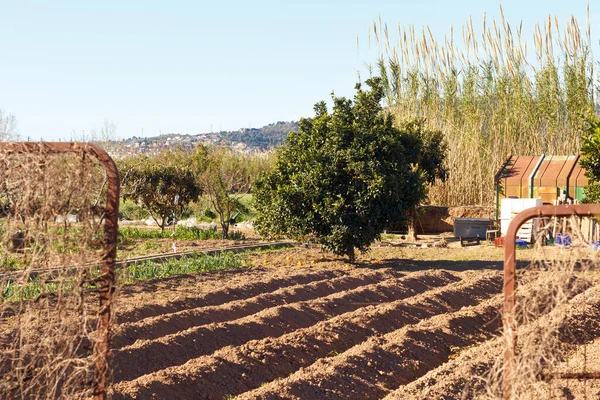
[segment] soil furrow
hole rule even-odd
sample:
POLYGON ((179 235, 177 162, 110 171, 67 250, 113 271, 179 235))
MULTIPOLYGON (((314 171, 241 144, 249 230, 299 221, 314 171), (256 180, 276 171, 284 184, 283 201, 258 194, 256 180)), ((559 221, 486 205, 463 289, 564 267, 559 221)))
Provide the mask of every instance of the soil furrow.
MULTIPOLYGON (((448 361, 450 357, 467 346, 489 339, 501 329, 501 319, 498 313, 503 301, 502 295, 498 295, 475 306, 466 307, 454 313, 435 316, 418 324, 403 328, 380 337, 373 337, 338 356, 327 359, 321 359, 309 367, 302 369, 285 379, 268 384, 254 391, 242 395, 239 399, 250 398, 268 399, 289 398, 316 398, 343 399, 359 397, 366 399, 379 399, 391 391, 418 378, 448 361)), ((583 291, 586 285, 575 285, 574 290, 583 291)))
POLYGON ((392 389, 415 379, 436 366, 446 361, 455 348, 460 348, 484 339, 502 326, 497 311, 498 301, 479 305, 452 314, 435 317, 423 324, 407 327, 381 338, 371 338, 340 356, 329 359, 321 359, 307 369, 299 371, 288 378, 262 387, 252 392, 242 395, 241 399, 248 398, 272 399, 281 398, 320 398, 345 399, 360 396, 366 399, 381 398, 392 389))
MULTIPOLYGON (((347 274, 341 270, 319 270, 315 272, 294 274, 287 273, 283 270, 272 273, 276 276, 266 280, 264 276, 255 282, 245 282, 238 285, 219 285, 218 289, 200 294, 198 296, 175 299, 169 301, 165 304, 160 304, 144 302, 142 306, 123 312, 119 312, 116 317, 119 323, 133 322, 148 318, 204 306, 216 306, 237 300, 249 298, 259 294, 271 292, 283 287, 303 284, 326 279, 332 279, 347 274)), ((186 295, 192 290, 186 290, 186 295)))
POLYGON ((140 378, 136 381, 119 385, 122 390, 118 395, 134 392, 136 398, 150 398, 152 393, 162 396, 175 392, 181 398, 191 398, 184 393, 193 393, 196 399, 201 392, 203 398, 219 398, 240 393, 258 387, 264 382, 287 376, 300 368, 311 364, 320 358, 334 355, 364 341, 370 336, 383 334, 432 316, 475 304, 499 291, 501 287, 501 274, 495 271, 481 274, 477 277, 431 290, 407 299, 365 308, 347 313, 307 328, 295 331, 280 337, 251 341, 241 346, 221 349, 210 357, 202 357, 183 365, 140 378))
POLYGON ((202 307, 150 318, 140 321, 119 326, 113 340, 113 347, 118 348, 134 344, 137 340, 151 340, 191 328, 212 323, 234 320, 277 306, 324 297, 337 292, 344 291, 393 278, 398 278, 405 275, 391 269, 370 270, 366 269, 357 269, 351 271, 350 275, 282 288, 270 293, 266 293, 247 299, 230 302, 222 305, 202 307))
POLYGON ((321 298, 287 305, 274 307, 235 321, 215 323, 190 329, 152 341, 140 341, 133 345, 114 352, 114 374, 115 382, 127 380, 172 366, 183 364, 189 360, 204 355, 208 355, 222 347, 240 345, 254 339, 260 339, 268 337, 277 337, 295 330, 308 327, 337 315, 358 309, 374 303, 389 302, 413 296, 437 286, 442 286, 459 279, 456 274, 448 272, 441 272, 434 274, 416 273, 397 279, 391 279, 381 283, 371 284, 355 289, 321 298), (143 364, 137 361, 144 360, 143 364))
MULTIPOLYGON (((455 358, 433 370, 416 380, 400 387, 387 396, 385 400, 418 399, 428 398, 432 399, 473 398, 484 393, 486 389, 486 383, 489 378, 487 374, 495 361, 501 357, 504 347, 503 337, 497 337, 465 351, 455 358)), ((600 287, 595 286, 571 299, 567 306, 569 318, 565 325, 572 327, 574 332, 569 333, 577 336, 581 333, 587 341, 600 338, 600 287), (585 296, 585 306, 581 308, 581 301, 585 296)), ((559 307, 528 326, 522 328, 519 335, 527 335, 546 320, 554 315, 566 313, 559 307)))

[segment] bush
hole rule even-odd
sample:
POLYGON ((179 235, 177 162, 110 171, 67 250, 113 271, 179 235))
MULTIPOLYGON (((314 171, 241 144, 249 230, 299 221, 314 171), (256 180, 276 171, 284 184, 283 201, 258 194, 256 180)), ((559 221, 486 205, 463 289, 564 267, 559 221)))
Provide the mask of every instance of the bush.
POLYGON ((596 203, 600 202, 600 118, 593 114, 587 121, 582 138, 581 154, 580 165, 586 169, 586 175, 589 179, 589 185, 585 190, 585 201, 589 203, 596 203))
POLYGON ((120 206, 119 211, 123 219, 130 220, 144 220, 150 217, 150 215, 146 209, 138 205, 134 202, 130 200, 122 200, 120 206))
POLYGON ((204 210, 203 209, 202 216, 211 220, 211 221, 215 219, 217 217, 216 213, 212 210, 208 208, 204 210))
POLYGON ((273 171, 258 180, 253 191, 257 211, 256 228, 260 234, 271 237, 285 236, 300 240, 313 239, 335 254, 348 256, 352 263, 355 258, 354 248, 365 251, 389 223, 405 217, 426 196, 424 176, 417 166, 423 143, 417 136, 394 129, 392 117, 382 109, 381 102, 384 95, 381 79, 373 78, 366 81, 370 90, 364 90, 358 85, 354 101, 333 97, 333 110, 330 114, 324 101, 315 105, 315 118, 301 119, 298 132, 291 133, 279 153, 273 171))

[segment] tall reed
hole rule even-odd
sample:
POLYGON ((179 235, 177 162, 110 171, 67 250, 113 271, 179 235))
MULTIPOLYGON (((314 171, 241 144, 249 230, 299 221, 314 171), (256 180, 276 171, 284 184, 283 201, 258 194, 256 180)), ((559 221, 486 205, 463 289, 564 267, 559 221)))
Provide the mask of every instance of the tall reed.
POLYGON ((543 23, 534 25, 532 41, 524 40, 522 27, 509 24, 500 8, 501 20, 489 19, 484 14, 481 32, 476 34, 471 17, 462 27, 462 42, 455 41, 453 26, 443 40, 435 39, 428 25, 417 31, 414 26, 398 26, 398 40, 391 41, 387 24, 378 19, 369 30, 369 44, 374 37, 379 56, 376 67, 386 83, 388 106, 399 122, 414 118, 425 118, 430 128, 442 130, 449 144, 447 159, 450 175, 448 180, 431 188, 430 199, 433 204, 456 205, 491 204, 494 200, 493 176, 509 155, 561 155, 578 154, 583 121, 586 115, 599 110, 600 77, 594 67, 588 7, 587 26, 584 33, 573 16, 562 30, 556 17, 548 17, 543 23))

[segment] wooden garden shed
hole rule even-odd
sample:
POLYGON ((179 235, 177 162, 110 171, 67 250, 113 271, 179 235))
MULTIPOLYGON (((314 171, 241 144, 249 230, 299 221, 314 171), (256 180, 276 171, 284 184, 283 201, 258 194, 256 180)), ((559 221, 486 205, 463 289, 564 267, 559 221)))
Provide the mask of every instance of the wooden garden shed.
POLYGON ((512 156, 507 159, 495 176, 496 202, 496 211, 498 211, 500 199, 513 197, 518 198, 540 198, 544 204, 553 204, 564 193, 568 196, 581 202, 584 197, 583 189, 589 184, 584 170, 579 165, 579 155, 561 156, 542 155, 538 156, 512 156))

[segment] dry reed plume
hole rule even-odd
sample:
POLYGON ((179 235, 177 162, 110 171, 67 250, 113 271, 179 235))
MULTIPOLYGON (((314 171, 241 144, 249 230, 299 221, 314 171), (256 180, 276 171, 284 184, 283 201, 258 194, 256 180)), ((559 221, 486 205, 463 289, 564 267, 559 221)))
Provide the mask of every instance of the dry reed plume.
POLYGON ((433 204, 454 205, 493 204, 493 176, 509 155, 559 155, 578 154, 583 123, 586 115, 598 110, 599 77, 594 68, 589 18, 584 32, 573 16, 562 30, 556 17, 548 17, 543 23, 535 25, 532 40, 528 41, 522 35, 523 27, 509 24, 500 7, 501 21, 483 17, 482 32, 475 32, 472 17, 462 27, 462 42, 456 42, 453 26, 442 41, 435 39, 427 25, 419 31, 413 26, 398 26, 396 41, 392 41, 388 26, 379 18, 369 31, 369 44, 373 36, 379 52, 377 67, 386 84, 388 105, 400 122, 416 118, 425 119, 428 126, 443 131, 449 146, 447 161, 450 172, 449 180, 432 188, 430 198, 433 204))

